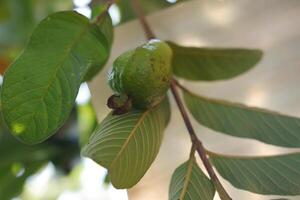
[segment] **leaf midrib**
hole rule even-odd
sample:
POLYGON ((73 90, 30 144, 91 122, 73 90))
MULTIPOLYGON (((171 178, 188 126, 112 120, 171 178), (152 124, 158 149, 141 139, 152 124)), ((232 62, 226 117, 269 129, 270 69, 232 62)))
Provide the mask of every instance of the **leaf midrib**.
POLYGON ((169 43, 172 49, 174 49, 174 54, 179 53, 183 55, 194 55, 208 56, 227 57, 233 57, 231 56, 238 57, 249 57, 249 53, 252 53, 251 56, 255 55, 260 56, 261 52, 259 49, 255 49, 237 48, 212 48, 214 47, 210 48, 198 47, 200 48, 194 47, 185 47, 181 46, 171 43, 169 43))
MULTIPOLYGON (((232 102, 228 100, 217 99, 203 96, 196 94, 183 87, 181 87, 182 91, 188 94, 193 98, 197 98, 212 104, 217 104, 223 106, 225 106, 231 108, 235 108, 242 109, 247 111, 262 112, 260 113, 275 115, 283 117, 287 117, 295 119, 299 119, 296 117, 285 114, 283 114, 277 111, 272 111, 259 107, 258 107, 247 105, 240 103, 232 102)), ((193 100, 194 102, 194 99, 193 100)))
MULTIPOLYGON (((86 25, 80 33, 78 37, 76 38, 74 42, 72 42, 70 46, 66 48, 67 50, 66 52, 63 56, 61 60, 59 61, 55 67, 56 68, 55 71, 49 81, 47 86, 45 86, 45 90, 44 94, 40 97, 40 101, 44 103, 44 98, 46 97, 49 92, 49 90, 54 81, 57 76, 57 74, 63 65, 64 65, 65 61, 71 52, 75 45, 76 46, 80 40, 83 36, 89 29, 90 24, 88 22, 86 25)), ((39 111, 35 111, 33 114, 33 116, 30 121, 30 122, 34 119, 36 115, 39 111)), ((48 128, 49 128, 49 124, 47 122, 47 127, 44 132, 44 133, 47 132, 48 128)), ((61 116, 59 116, 59 121, 61 120, 61 116)))
POLYGON ((194 157, 193 157, 189 159, 188 166, 186 173, 186 174, 184 182, 183 188, 181 192, 180 197, 179 199, 182 200, 184 200, 184 198, 186 194, 190 179, 191 178, 192 170, 194 162, 194 157))
POLYGON ((251 156, 247 155, 232 155, 217 153, 209 151, 207 151, 208 154, 211 159, 217 158, 215 159, 221 158, 238 159, 250 160, 253 159, 266 159, 270 158, 279 157, 291 156, 296 155, 300 153, 300 151, 297 151, 284 154, 266 155, 251 156))
MULTIPOLYGON (((240 53, 232 52, 221 53, 211 52, 212 53, 204 52, 205 51, 225 51, 221 49, 196 49, 198 50, 193 50, 193 52, 185 50, 176 50, 174 54, 179 53, 182 55, 186 56, 190 55, 197 56, 203 56, 220 57, 232 57, 236 58, 239 57, 250 57, 247 52, 238 52, 240 53)), ((253 53, 253 55, 256 50, 248 50, 250 51, 254 51, 250 53, 253 53)), ((232 49, 235 51, 241 50, 243 49, 232 49)), ((253 56, 252 54, 251 56, 253 56)))
POLYGON ((136 123, 134 127, 130 133, 128 137, 118 153, 115 158, 111 163, 112 164, 110 164, 108 169, 112 169, 117 161, 121 156, 125 149, 129 144, 129 143, 134 136, 137 132, 137 130, 139 127, 139 126, 143 121, 147 115, 151 110, 152 109, 149 109, 145 111, 140 117, 136 123))

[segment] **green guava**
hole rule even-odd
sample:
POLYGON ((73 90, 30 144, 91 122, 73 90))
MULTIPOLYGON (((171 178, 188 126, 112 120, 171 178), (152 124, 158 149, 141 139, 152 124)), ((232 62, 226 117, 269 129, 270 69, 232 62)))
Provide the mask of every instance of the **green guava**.
MULTIPOLYGON (((165 97, 166 93, 169 88, 172 74, 171 59, 172 61, 172 51, 166 42, 156 39, 152 39, 145 44, 124 53, 117 58, 113 64, 113 67, 108 77, 109 85, 116 94, 112 99, 114 99, 119 96, 124 100, 124 103, 130 100, 134 108, 139 109, 145 109, 156 105, 165 97)), ((109 105, 114 105, 110 101, 109 105)))

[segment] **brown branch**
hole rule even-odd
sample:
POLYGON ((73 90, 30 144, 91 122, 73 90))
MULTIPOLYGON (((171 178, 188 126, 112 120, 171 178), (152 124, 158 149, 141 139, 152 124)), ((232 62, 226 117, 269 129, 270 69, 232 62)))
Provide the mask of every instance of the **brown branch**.
MULTIPOLYGON (((208 158, 207 155, 206 151, 202 143, 198 138, 195 132, 188 115, 186 110, 181 99, 177 90, 177 81, 174 79, 172 79, 170 87, 173 95, 177 105, 180 111, 186 127, 190 136, 192 143, 192 148, 190 156, 190 158, 195 150, 196 150, 204 165, 210 177, 222 199, 224 199, 222 197, 227 200, 231 199, 231 198, 226 191, 222 185, 214 171, 213 167, 208 158)), ((148 39, 156 38, 154 33, 151 28, 147 22, 140 5, 139 0, 131 0, 131 3, 134 10, 141 24, 148 39)))
POLYGON ((195 145, 197 153, 198 153, 208 173, 211 179, 214 184, 220 195, 222 194, 227 199, 231 199, 231 198, 222 185, 214 171, 213 167, 208 159, 206 151, 202 143, 197 136, 192 125, 182 101, 178 93, 176 86, 177 81, 176 80, 172 80, 171 85, 171 90, 177 104, 189 133, 193 145, 195 145))
POLYGON ((133 9, 141 24, 148 40, 156 38, 155 34, 154 33, 148 23, 143 13, 139 0, 131 0, 131 4, 133 9))

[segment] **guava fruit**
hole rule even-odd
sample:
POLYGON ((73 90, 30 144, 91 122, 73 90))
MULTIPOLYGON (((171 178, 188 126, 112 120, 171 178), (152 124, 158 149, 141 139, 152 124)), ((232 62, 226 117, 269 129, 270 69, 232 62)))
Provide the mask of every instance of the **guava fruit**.
POLYGON ((132 105, 135 109, 146 109, 155 106, 164 98, 169 87, 172 75, 172 69, 171 65, 172 55, 172 51, 166 42, 156 39, 152 39, 145 44, 124 53, 117 58, 113 64, 113 67, 108 76, 108 81, 110 86, 115 93, 108 101, 108 107, 115 109, 119 109, 126 104, 128 109, 128 105, 132 105), (131 103, 127 104, 129 100, 131 103))

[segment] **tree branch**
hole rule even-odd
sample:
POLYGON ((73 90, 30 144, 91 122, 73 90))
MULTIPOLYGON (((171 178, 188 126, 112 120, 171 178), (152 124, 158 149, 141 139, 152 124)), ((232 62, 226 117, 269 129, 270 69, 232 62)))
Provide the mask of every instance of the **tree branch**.
POLYGON ((171 83, 171 90, 177 104, 180 111, 185 124, 188 130, 191 140, 193 144, 196 148, 196 150, 202 161, 207 171, 219 194, 225 197, 224 199, 231 199, 231 198, 222 185, 214 171, 213 167, 208 159, 206 151, 202 143, 197 136, 192 125, 182 101, 178 93, 176 86, 177 81, 173 79, 171 83))
POLYGON ((155 34, 154 33, 148 23, 143 13, 139 0, 131 0, 131 4, 133 9, 141 24, 148 40, 156 38, 155 34))
MULTIPOLYGON (((170 87, 173 95, 177 105, 180 111, 186 127, 190 136, 192 143, 192 148, 191 153, 194 153, 193 149, 195 148, 205 167, 207 171, 221 198, 222 199, 230 200, 232 199, 228 194, 222 185, 214 171, 213 167, 208 159, 206 151, 202 143, 198 138, 196 134, 189 118, 187 112, 179 95, 177 89, 177 81, 174 79, 172 79, 170 87)), ((140 5, 139 0, 131 0, 131 3, 134 10, 141 24, 148 39, 156 38, 154 33, 148 23, 143 13, 142 9, 140 5)))

